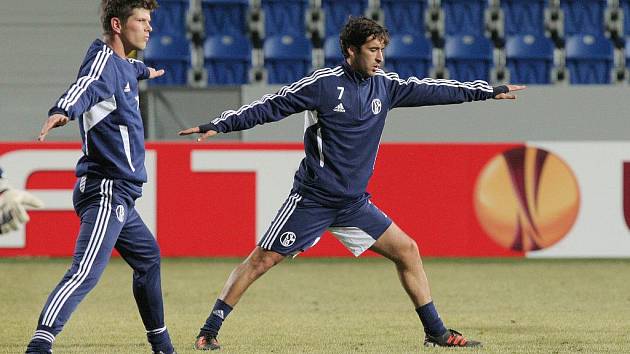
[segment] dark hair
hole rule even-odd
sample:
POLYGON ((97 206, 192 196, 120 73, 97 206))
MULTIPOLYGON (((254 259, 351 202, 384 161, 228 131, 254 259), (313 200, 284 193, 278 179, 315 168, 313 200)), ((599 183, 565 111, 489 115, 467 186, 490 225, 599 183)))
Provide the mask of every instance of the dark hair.
POLYGON ((125 23, 135 8, 143 8, 152 11, 158 8, 157 0, 101 0, 101 22, 103 30, 107 34, 111 34, 113 30, 111 26, 111 19, 115 17, 119 18, 123 24, 125 23))
POLYGON ((340 34, 340 44, 344 58, 349 57, 348 48, 353 47, 359 49, 372 35, 373 37, 383 41, 386 46, 389 42, 389 34, 387 29, 376 22, 363 16, 355 17, 350 16, 340 34))

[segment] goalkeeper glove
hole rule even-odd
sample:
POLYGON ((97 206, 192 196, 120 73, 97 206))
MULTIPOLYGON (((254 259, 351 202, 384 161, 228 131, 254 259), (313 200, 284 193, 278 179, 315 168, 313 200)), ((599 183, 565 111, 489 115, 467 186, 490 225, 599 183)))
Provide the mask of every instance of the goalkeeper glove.
POLYGON ((17 230, 19 226, 29 221, 29 217, 25 207, 42 208, 44 205, 42 201, 30 193, 25 191, 12 188, 8 185, 5 179, 0 178, 0 235, 17 230))

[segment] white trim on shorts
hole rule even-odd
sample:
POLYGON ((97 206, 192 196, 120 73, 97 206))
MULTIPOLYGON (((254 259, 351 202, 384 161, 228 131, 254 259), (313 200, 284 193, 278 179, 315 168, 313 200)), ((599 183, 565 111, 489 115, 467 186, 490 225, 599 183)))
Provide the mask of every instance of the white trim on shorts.
POLYGON ((328 231, 332 233, 355 257, 359 257, 364 252, 372 246, 376 241, 373 237, 361 229, 356 227, 329 227, 328 231))

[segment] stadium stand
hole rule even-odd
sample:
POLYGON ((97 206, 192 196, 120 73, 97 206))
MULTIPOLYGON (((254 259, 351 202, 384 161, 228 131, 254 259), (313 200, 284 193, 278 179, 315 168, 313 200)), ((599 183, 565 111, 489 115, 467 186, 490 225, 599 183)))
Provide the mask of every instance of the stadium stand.
POLYGON ((630 36, 630 0, 619 0, 619 7, 623 15, 623 22, 622 20, 623 26, 623 32, 624 36, 630 36))
POLYGON ((326 67, 333 67, 340 63, 343 59, 343 55, 341 51, 339 40, 338 36, 330 36, 325 40, 324 45, 324 62, 326 67))
POLYGON ((204 29, 207 36, 219 34, 232 35, 238 35, 242 36, 246 34, 248 29, 247 20, 247 15, 249 7, 249 0, 202 0, 202 10, 204 21, 204 29))
POLYGON ((402 34, 411 34, 417 36, 424 36, 425 30, 425 10, 427 5, 425 0, 381 0, 380 5, 384 15, 384 22, 388 29, 391 35, 402 34))
POLYGON ((607 0, 561 0, 560 3, 564 16, 564 35, 567 37, 577 34, 587 34, 598 35, 604 33, 604 15, 607 4, 607 0))
POLYGON ((208 85, 232 85, 245 84, 249 82, 249 71, 251 67, 251 46, 248 38, 238 34, 219 34, 207 38, 204 45, 204 64, 207 74, 208 85))
POLYGON ((385 64, 388 71, 393 71, 399 74, 400 78, 406 78, 412 76, 421 77, 427 77, 432 66, 432 44, 424 36, 420 36, 409 34, 403 35, 393 35, 389 44, 385 51, 385 64))
POLYGON ((312 58, 312 47, 309 39, 302 35, 294 36, 291 34, 285 34, 269 37, 265 41, 263 46, 264 56, 264 65, 267 72, 267 82, 270 84, 284 84, 296 81, 306 75, 311 70, 312 58))
POLYGON ((162 0, 160 9, 154 13, 155 32, 161 39, 153 38, 151 42, 190 42, 191 46, 170 44, 179 48, 172 53, 163 53, 165 45, 158 43, 148 49, 144 57, 161 65, 176 65, 166 78, 152 82, 156 84, 187 84, 232 85, 266 80, 270 83, 287 83, 307 73, 311 67, 334 66, 343 59, 338 42, 339 31, 349 16, 364 15, 381 20, 388 28, 393 39, 386 51, 386 68, 405 76, 433 76, 464 80, 483 78, 497 84, 503 80, 529 84, 560 84, 566 76, 570 83, 625 81, 626 37, 630 37, 630 0, 345 0, 162 0), (592 46, 578 43, 577 35, 599 48, 603 40, 603 52, 592 54, 592 46), (194 79, 187 78, 182 65, 192 70, 194 79), (613 44, 613 61, 609 56, 608 44, 613 44), (608 75, 611 64, 615 75, 608 75))
POLYGON ((602 35, 581 34, 568 37, 566 43, 566 64, 569 71, 569 77, 571 84, 607 84, 611 82, 611 71, 613 67, 614 59, 613 47, 610 41, 602 35))
POLYGON ((368 0, 347 0, 343 1, 335 0, 322 0, 321 4, 323 9, 325 26, 325 37, 333 36, 337 37, 342 27, 350 16, 359 16, 364 15, 368 5, 368 0))
POLYGON ((152 16, 152 24, 155 30, 154 33, 161 33, 159 34, 168 33, 174 35, 184 35, 186 32, 186 25, 187 13, 189 6, 189 0, 161 0, 159 8, 155 10, 152 16))
POLYGON ((268 37, 290 33, 294 35, 304 35, 306 31, 305 19, 308 0, 262 0, 262 8, 264 20, 264 29, 265 37, 268 37))
POLYGON ((485 31, 485 11, 488 5, 488 0, 441 0, 441 6, 444 13, 445 30, 446 36, 461 35, 467 35, 476 36, 483 35, 485 31))
POLYGON ((144 51, 143 59, 146 65, 152 67, 159 69, 165 69, 165 74, 158 78, 149 81, 150 85, 186 85, 191 56, 189 43, 185 37, 169 34, 152 34, 147 45, 147 47, 144 51))
POLYGON ((447 36, 445 43, 445 59, 448 78, 460 81, 489 80, 490 72, 493 62, 493 55, 491 42, 484 36, 459 35, 455 36, 447 36))
POLYGON ((507 37, 506 46, 506 56, 507 64, 510 74, 510 81, 515 83, 524 84, 547 84, 551 83, 551 72, 553 67, 554 53, 553 41, 541 34, 528 34, 526 35, 515 35, 507 37))
POLYGON ((548 0, 501 0, 500 5, 504 15, 504 32, 506 36, 510 36, 527 34, 536 35, 543 35, 545 31, 545 10, 548 5, 548 0))

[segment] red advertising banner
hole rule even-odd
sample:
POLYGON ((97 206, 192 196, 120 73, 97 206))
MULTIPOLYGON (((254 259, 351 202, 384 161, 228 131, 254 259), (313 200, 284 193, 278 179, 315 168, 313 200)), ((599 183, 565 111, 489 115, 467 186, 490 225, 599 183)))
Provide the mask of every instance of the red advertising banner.
MULTIPOLYGON (((302 144, 197 144, 181 143, 147 143, 147 167, 149 178, 143 197, 138 203, 138 210, 157 237, 164 257, 242 257, 249 253, 290 190, 292 176, 302 153, 302 144)), ((375 172, 368 189, 375 204, 386 213, 408 234, 417 241, 423 256, 522 257, 523 253, 502 248, 486 235, 476 218, 473 203, 474 187, 479 174, 488 160, 517 144, 388 144, 381 145, 375 168, 375 172)), ((13 186, 27 189, 44 199, 48 208, 30 212, 31 220, 22 232, 4 240, 0 237, 0 256, 72 256, 79 219, 72 209, 71 194, 75 181, 73 168, 80 153, 80 145, 75 143, 1 143, 0 148, 0 163, 13 186)), ((340 256, 347 257, 352 255, 331 235, 327 233, 317 245, 302 255, 307 257, 340 256)))

